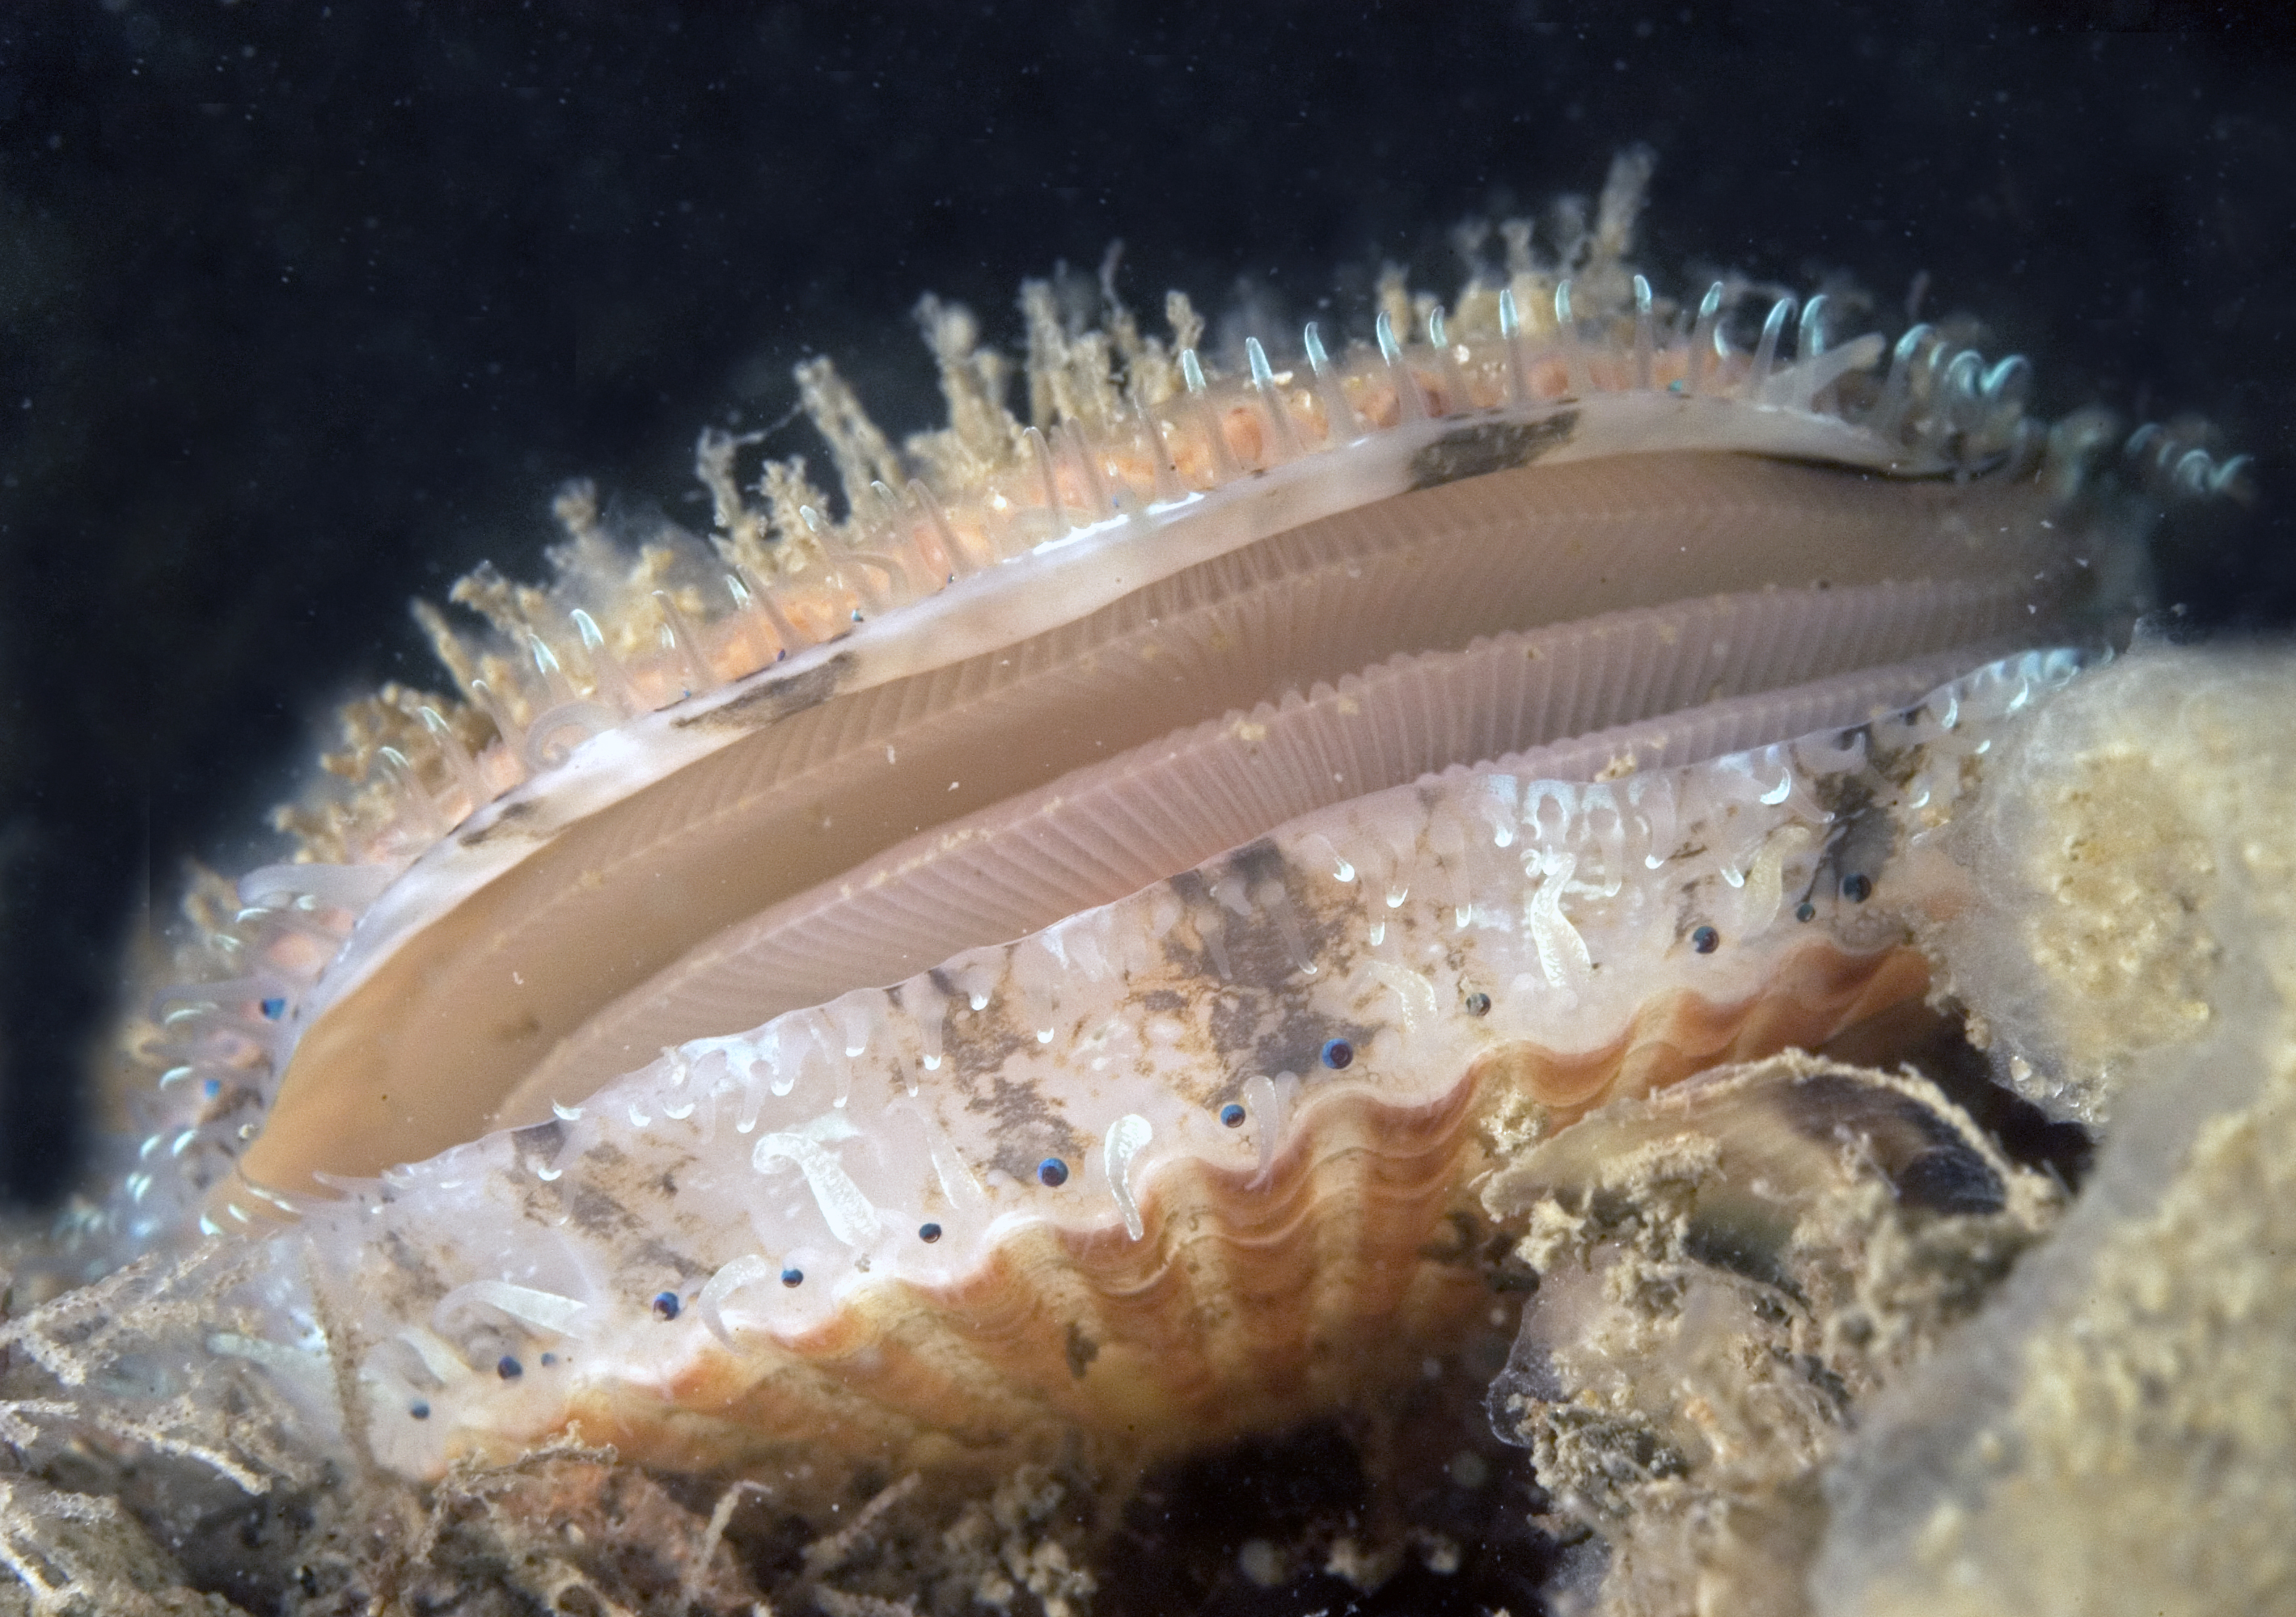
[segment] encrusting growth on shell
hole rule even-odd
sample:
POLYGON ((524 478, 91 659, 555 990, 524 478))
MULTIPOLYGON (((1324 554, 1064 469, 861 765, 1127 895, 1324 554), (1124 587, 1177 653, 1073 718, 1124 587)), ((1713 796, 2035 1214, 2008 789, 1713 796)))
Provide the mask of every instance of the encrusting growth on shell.
POLYGON ((2045 1236, 2063 1208, 2062 1188, 2045 1175, 2013 1164, 1930 1082, 1789 1054, 1751 1067, 1718 1069, 1647 1099, 1619 1103, 1502 1165, 1484 1187, 1484 1205, 1505 1228, 1525 1229, 1517 1254, 1540 1277, 1508 1369, 1492 1387, 1492 1414, 1501 1431, 1529 1448, 1561 1537, 1575 1525, 1602 1535, 1570 1582, 1601 1617, 1710 1608, 1785 1614, 1803 1610, 1800 1579, 1825 1520, 1817 1480, 1863 1406, 1974 1311, 2021 1254, 2045 1236))
MULTIPOLYGON (((2054 1052, 2046 1069, 2004 1074, 2045 1110, 2095 1125, 2108 1119, 2128 1073, 2153 1053, 2207 1036, 2228 947, 2209 919, 2234 902, 2226 884, 2258 885, 2227 861, 2216 826, 2243 808, 2229 792, 2185 784, 2240 764, 2256 747, 2234 706, 2231 719, 2204 698, 2205 687, 2161 717, 2160 732, 2101 713, 2094 698, 2066 705, 2032 721, 1980 816, 1958 824, 1944 841, 1977 885, 2032 894, 2007 927, 1993 930, 1993 911, 1940 917, 1939 953, 1962 962, 1978 984, 1962 995, 1989 1029, 2020 1045, 2045 1045, 2054 1052), (2173 753, 2160 739, 2169 732, 2181 742, 2173 753)), ((2237 696, 2254 674, 2235 652, 2213 681, 2237 696)))
POLYGON ((2234 644, 2205 649, 2145 645, 2018 725, 1972 815, 1940 837, 1983 878, 1993 925, 1966 914, 1940 930, 1939 944, 1961 992, 1989 1015, 2007 1073, 2046 1105, 2101 1115, 2109 1126, 2087 1183, 2051 1241, 2020 1266, 1986 1313, 1874 1407, 1827 1489, 1833 1521, 1810 1582, 1817 1610, 1829 1614, 1913 1613, 2283 1611, 2295 1600, 2296 1363, 2287 1348, 2296 1295, 2296 755, 2288 746, 2296 651, 2234 644), (2125 888, 2101 869, 2066 878, 2102 854, 2165 879, 2125 888), (2130 961, 2168 961, 2131 980, 2130 961))

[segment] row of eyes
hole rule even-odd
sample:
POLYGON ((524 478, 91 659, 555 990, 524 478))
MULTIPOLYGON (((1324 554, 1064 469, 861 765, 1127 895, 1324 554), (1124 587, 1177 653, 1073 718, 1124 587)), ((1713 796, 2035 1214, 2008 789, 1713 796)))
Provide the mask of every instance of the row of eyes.
MULTIPOLYGON (((1347 1068, 1354 1059, 1353 1047, 1347 1040, 1335 1038, 1325 1041, 1319 1053, 1323 1066, 1336 1070, 1347 1068)), ((1038 1164, 1035 1175, 1045 1187, 1056 1189, 1067 1181, 1070 1171, 1063 1159, 1050 1156, 1038 1164)), ((676 1292, 664 1289, 652 1300, 652 1311, 662 1321, 675 1321, 683 1311, 683 1302, 676 1292)), ((1232 1129, 1241 1127, 1249 1116, 1243 1106, 1231 1101, 1221 1107, 1218 1115, 1222 1124, 1232 1129)), ((496 1373, 504 1380, 517 1380, 524 1375, 524 1366, 514 1355, 504 1354, 497 1361, 496 1373)), ((939 1223, 929 1221, 919 1226, 919 1238, 928 1244, 938 1242, 944 1233, 939 1223)), ((793 1288, 804 1283, 804 1270, 791 1265, 780 1271, 783 1285, 793 1288)), ((1478 1017, 1488 1011, 1489 997, 1479 992, 1468 996, 1467 1008, 1478 1017)), ((427 1419, 430 1412, 428 1402, 418 1401, 408 1408, 413 1418, 427 1419)), ((555 1355, 545 1353, 542 1361, 546 1368, 555 1362, 555 1355)))
MULTIPOLYGON (((1335 1038, 1326 1041, 1318 1053, 1322 1065, 1334 1071, 1351 1066, 1355 1050, 1349 1040, 1335 1038)), ((1066 1183, 1070 1171, 1064 1159, 1048 1156, 1037 1165, 1036 1177, 1046 1188, 1057 1188, 1066 1183)), ((1691 934, 1692 947, 1700 954, 1710 954, 1719 947, 1720 933, 1710 925, 1700 925, 1691 934)), ((675 1320, 681 1310, 677 1294, 666 1290, 657 1294, 651 1304, 656 1316, 665 1320, 675 1320)), ((1853 902, 1863 902, 1873 892, 1869 878, 1854 874, 1842 879, 1842 894, 1853 902)), ((1232 1101, 1220 1107, 1218 1119, 1227 1129, 1240 1128, 1249 1118, 1245 1107, 1232 1101)), ((1479 990, 1469 992, 1462 1002, 1469 1013, 1479 1017, 1488 1014, 1492 1003, 1489 994, 1479 990)), ((944 1231, 938 1222, 928 1221, 919 1226, 919 1238, 929 1245, 939 1241, 944 1231)), ((785 1266, 780 1277, 784 1286, 795 1287, 804 1281, 802 1269, 785 1266)), ((1815 907, 1806 900, 1797 910, 1797 918, 1805 921, 1813 918, 1815 907)))
MULTIPOLYGON (((1318 1053, 1323 1066, 1334 1071, 1351 1066, 1355 1050, 1349 1040, 1335 1038, 1326 1041, 1318 1053)), ((1044 1187, 1056 1189, 1067 1182, 1070 1172, 1064 1159, 1049 1156, 1037 1164, 1035 1176, 1044 1187)), ((667 1321, 676 1320, 683 1310, 678 1294, 665 1289, 652 1299, 651 1308, 658 1319, 667 1321)), ((1719 946, 1719 934, 1712 926, 1701 925, 1692 934, 1693 947, 1699 954, 1711 953, 1719 946)), ((1249 1119, 1245 1107, 1232 1101, 1220 1107, 1218 1120, 1228 1129, 1239 1128, 1249 1119)), ((1863 876, 1851 876, 1843 882, 1845 895, 1860 902, 1871 893, 1870 882, 1863 876)), ((1477 1017, 1488 1014, 1492 1002, 1488 993, 1477 990, 1465 996, 1464 1008, 1477 1017)), ((514 1357, 504 1354, 496 1366, 503 1379, 516 1379, 523 1374, 523 1368, 514 1357)), ((919 1226, 918 1237, 926 1244, 938 1243, 944 1232, 939 1222, 927 1221, 919 1226)), ((804 1283, 804 1270, 791 1265, 780 1271, 781 1283, 791 1289, 804 1283)), ((413 1410, 418 1419, 428 1417, 428 1405, 417 1404, 413 1410)))
MULTIPOLYGON (((1322 1065, 1333 1071, 1349 1067, 1355 1058, 1352 1044, 1343 1038, 1327 1040, 1318 1051, 1322 1065)), ((1047 1188, 1058 1188, 1067 1181, 1070 1171, 1063 1159, 1050 1156, 1038 1163, 1035 1177, 1047 1188)), ((663 1322, 676 1320, 684 1308, 676 1292, 664 1289, 651 1301, 652 1312, 663 1322)), ((1700 954, 1711 953, 1719 946, 1719 933, 1710 926, 1702 925, 1693 931, 1691 942, 1700 954)), ((1220 1107, 1218 1120, 1228 1129, 1240 1128, 1248 1119, 1247 1108, 1233 1100, 1220 1107)), ((1871 883, 1862 876, 1851 876, 1842 882, 1845 896, 1860 902, 1871 894, 1871 883)), ((1479 990, 1465 995, 1463 1008, 1478 1017, 1488 1013, 1492 1003, 1489 994, 1479 990)), ((496 1364, 497 1375, 505 1381, 522 1377, 524 1366, 512 1355, 504 1354, 496 1364)), ((918 1237, 926 1244, 938 1243, 944 1232, 939 1222, 928 1221, 919 1226, 918 1237)), ((780 1278, 784 1286, 795 1288, 805 1281, 803 1270, 791 1265, 782 1270, 780 1278)), ((427 1419, 430 1412, 428 1402, 418 1401, 408 1409, 413 1418, 427 1419)), ((554 1362, 554 1355, 545 1353, 542 1358, 545 1368, 554 1362)))

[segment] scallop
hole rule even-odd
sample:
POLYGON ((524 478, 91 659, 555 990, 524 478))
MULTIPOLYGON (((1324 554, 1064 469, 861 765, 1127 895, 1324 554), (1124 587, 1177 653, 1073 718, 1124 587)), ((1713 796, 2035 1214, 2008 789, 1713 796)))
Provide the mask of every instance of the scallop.
POLYGON ((230 975, 161 995, 154 1129, 119 1207, 130 1242, 256 1242, 271 1363, 318 1353, 356 1396, 345 1438, 412 1476, 577 1433, 674 1469, 984 1475, 1081 1444, 1114 1473, 1372 1395, 1489 1315, 1475 1183, 1501 1146, 1715 1066, 1821 1044, 1928 992, 1908 930, 1925 878, 1896 853, 1902 828, 1948 812, 1995 723, 2079 675, 2079 641, 2127 605, 2136 523, 2087 476, 2098 429, 2027 420, 2022 361, 1989 362, 1931 328, 1841 341, 1827 298, 1755 306, 1726 283, 1675 304, 1624 263, 1643 169, 1624 159, 1590 233, 1472 281, 1449 308, 1388 284, 1370 340, 1334 354, 1313 324, 1278 364, 1258 337, 1217 366, 1184 299, 1165 343, 1111 303, 1094 327, 1058 288, 1029 289, 1029 427, 964 313, 927 305, 953 425, 896 452, 825 365, 800 377, 840 474, 843 514, 790 462, 742 487, 733 438, 702 439, 718 530, 617 551, 585 490, 568 492, 561 580, 545 591, 479 575, 457 592, 491 621, 482 641, 431 618, 462 701, 391 694, 355 712, 350 794, 297 818, 306 856, 245 876, 210 943, 230 975))

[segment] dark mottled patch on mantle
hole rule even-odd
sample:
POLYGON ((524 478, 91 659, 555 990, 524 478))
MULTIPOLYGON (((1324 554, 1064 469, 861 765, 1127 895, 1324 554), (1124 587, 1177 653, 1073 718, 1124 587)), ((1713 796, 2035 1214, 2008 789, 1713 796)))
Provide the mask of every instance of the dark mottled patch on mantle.
POLYGON ((515 832, 524 832, 523 822, 536 816, 540 805, 531 798, 505 802, 487 823, 463 831, 458 837, 463 846, 477 847, 515 832))
POLYGON ((826 701, 837 693, 856 665, 855 655, 849 649, 839 653, 816 666, 800 673, 763 681, 758 687, 710 709, 676 719, 678 728, 746 730, 765 727, 826 701))
POLYGON ((1483 422, 1455 429, 1413 456, 1410 488, 1414 491, 1527 465, 1574 437, 1579 412, 1574 409, 1562 411, 1536 421, 1483 422))

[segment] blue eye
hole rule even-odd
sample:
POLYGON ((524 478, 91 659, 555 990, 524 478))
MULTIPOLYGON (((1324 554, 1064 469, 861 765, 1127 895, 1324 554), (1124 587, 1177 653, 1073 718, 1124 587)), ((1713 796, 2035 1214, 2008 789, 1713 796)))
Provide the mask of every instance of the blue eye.
POLYGON ((1068 1165, 1058 1157, 1047 1157, 1038 1164, 1037 1173, 1039 1182, 1047 1188, 1058 1188, 1065 1183, 1069 1176, 1068 1165))
POLYGON ((1219 1114, 1219 1120, 1226 1126, 1232 1129, 1240 1127, 1246 1119, 1245 1108, 1239 1104, 1231 1102, 1222 1107, 1219 1114))
POLYGON ((1321 1059, 1324 1065, 1335 1070, 1347 1068, 1355 1058, 1351 1044, 1347 1040, 1335 1038, 1325 1042, 1321 1050, 1321 1059))
POLYGON ((1806 900, 1798 905, 1795 913, 1798 921, 1808 922, 1813 919, 1816 912, 1813 903, 1806 900))
POLYGON ((664 1291, 655 1295, 652 1304, 653 1313, 659 1318, 666 1321, 675 1320, 678 1316, 680 1310, 679 1299, 675 1292, 664 1291))
POLYGON ((523 1375, 523 1368, 516 1358, 504 1354, 498 1361, 496 1368, 499 1376, 505 1381, 518 1378, 523 1375))
POLYGON ((1694 929, 1691 935, 1691 942, 1694 951, 1702 954, 1710 954, 1715 951, 1720 941, 1719 935, 1716 928, 1709 925, 1702 925, 1694 929))
POLYGON ((1864 903, 1871 895, 1873 889, 1871 879, 1862 873, 1854 873, 1843 878, 1840 886, 1842 895, 1854 903, 1864 903))
POLYGON ((263 1017, 269 1020, 278 1020, 283 1016, 286 1007, 286 1001, 283 997, 270 997, 260 1000, 260 1010, 263 1017))
POLYGON ((427 1420, 431 1413, 430 1405, 425 1401, 418 1400, 410 1404, 408 1412, 412 1418, 418 1420, 427 1420))
POLYGON ((1471 1015, 1480 1017, 1488 1014, 1491 1008, 1492 1002, 1490 996, 1486 992, 1476 991, 1468 994, 1464 1001, 1464 1007, 1471 1015))
POLYGON ((804 1276, 800 1269, 792 1266, 784 1268, 780 1276, 782 1283, 787 1287, 795 1287, 802 1283, 804 1276))
POLYGON ((938 1242, 943 1234, 942 1228, 936 1222, 926 1222, 921 1226, 918 1232, 921 1240, 928 1244, 938 1242))

